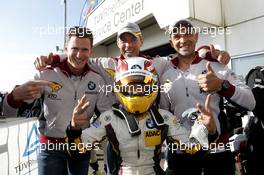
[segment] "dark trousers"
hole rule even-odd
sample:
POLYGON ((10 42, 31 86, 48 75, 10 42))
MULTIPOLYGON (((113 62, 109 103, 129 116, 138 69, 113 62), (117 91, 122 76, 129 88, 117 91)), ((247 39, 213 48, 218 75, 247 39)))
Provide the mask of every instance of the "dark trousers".
POLYGON ((248 127, 249 127, 247 131, 248 142, 247 163, 247 174, 250 175, 258 175, 263 174, 263 170, 264 164, 262 160, 264 156, 264 145, 263 141, 264 135, 264 129, 260 120, 257 120, 257 122, 251 122, 255 120, 252 119, 252 120, 248 127))
POLYGON ((187 154, 178 154, 174 153, 172 154, 168 153, 168 167, 166 171, 167 175, 183 175, 187 174, 194 175, 201 175, 203 171, 203 175, 234 175, 235 173, 235 160, 231 152, 227 151, 224 152, 220 153, 206 154, 203 153, 205 152, 199 152, 193 155, 187 154))
POLYGON ((206 155, 203 160, 203 167, 204 175, 234 175, 235 173, 235 159, 233 155, 230 151, 225 151, 225 152, 210 154, 206 155))
POLYGON ((38 154, 38 174, 41 175, 68 175, 66 174, 73 175, 87 175, 89 166, 90 155, 89 153, 83 154, 79 156, 73 158, 68 155, 67 150, 63 149, 50 149, 46 148, 48 149, 41 149, 38 154))
POLYGON ((166 170, 166 175, 183 175, 187 174, 194 175, 201 175, 202 171, 202 168, 201 155, 199 154, 192 155, 188 154, 182 154, 172 153, 168 152, 167 159, 168 163, 168 167, 166 170))

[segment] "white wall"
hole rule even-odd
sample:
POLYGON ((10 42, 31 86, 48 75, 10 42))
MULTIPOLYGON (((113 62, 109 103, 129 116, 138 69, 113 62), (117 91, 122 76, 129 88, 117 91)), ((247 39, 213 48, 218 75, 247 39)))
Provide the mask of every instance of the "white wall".
POLYGON ((248 20, 256 18, 264 15, 264 1, 262 0, 222 0, 224 9, 224 13, 225 21, 226 25, 228 26, 236 24, 247 21, 248 20))
POLYGON ((207 45, 211 44, 215 45, 217 49, 226 50, 225 45, 224 35, 217 35, 214 37, 209 35, 201 34, 200 34, 198 39, 197 48, 203 45, 207 45))
POLYGON ((228 50, 232 56, 244 54, 249 53, 264 51, 264 43, 263 45, 264 37, 263 33, 264 25, 264 17, 248 21, 232 27, 232 34, 226 37, 226 41, 228 50))
POLYGON ((160 2, 155 2, 152 0, 147 1, 149 2, 148 5, 150 5, 151 10, 150 10, 157 21, 157 22, 161 28, 163 28, 175 21, 185 18, 189 18, 194 16, 192 16, 193 12, 193 0, 163 0, 160 2))
POLYGON ((193 17, 196 19, 209 23, 215 25, 220 26, 224 23, 222 23, 221 4, 221 0, 193 0, 193 17))
POLYGON ((231 27, 231 34, 226 36, 226 47, 232 56, 236 56, 244 54, 260 52, 264 50, 263 44, 264 38, 263 32, 264 26, 264 0, 253 0, 249 1, 245 0, 222 0, 224 9, 223 10, 225 21, 226 26, 231 27))

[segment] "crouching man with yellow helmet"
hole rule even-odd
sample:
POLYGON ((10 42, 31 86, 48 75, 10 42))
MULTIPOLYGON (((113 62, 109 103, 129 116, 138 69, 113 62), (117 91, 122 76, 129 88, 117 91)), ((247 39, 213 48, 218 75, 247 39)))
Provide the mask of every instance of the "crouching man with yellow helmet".
POLYGON ((165 174, 159 165, 162 142, 167 139, 176 144, 181 145, 183 142, 185 146, 183 149, 188 152, 194 152, 199 150, 203 145, 208 144, 208 131, 215 130, 213 118, 209 108, 210 96, 209 96, 205 107, 200 107, 201 115, 193 126, 191 133, 181 125, 171 113, 164 110, 158 109, 154 103, 158 95, 158 79, 151 60, 139 57, 136 58, 132 57, 124 60, 119 60, 115 73, 115 87, 114 91, 116 96, 120 103, 113 105, 112 109, 101 114, 100 119, 101 127, 97 128, 88 128, 82 131, 77 127, 76 122, 85 115, 85 109, 88 105, 88 99, 82 98, 74 110, 71 123, 67 130, 69 140, 74 140, 74 137, 80 137, 83 144, 99 141, 106 136, 109 140, 118 159, 115 160, 115 167, 110 169, 110 174, 123 174, 128 175, 165 174))

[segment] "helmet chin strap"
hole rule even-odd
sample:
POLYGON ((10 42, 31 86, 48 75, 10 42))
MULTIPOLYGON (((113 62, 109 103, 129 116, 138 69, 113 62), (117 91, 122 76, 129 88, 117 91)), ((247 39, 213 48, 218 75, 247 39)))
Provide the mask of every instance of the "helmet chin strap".
POLYGON ((141 134, 141 131, 139 127, 134 114, 128 112, 122 107, 118 104, 114 104, 112 107, 112 109, 115 115, 121 118, 122 119, 124 119, 127 125, 129 133, 132 135, 130 136, 137 136, 141 134))
POLYGON ((164 127, 165 127, 165 123, 163 118, 159 112, 159 111, 156 105, 155 104, 150 108, 149 112, 154 123, 156 128, 160 129, 164 127))
POLYGON ((134 115, 137 120, 139 121, 143 119, 147 116, 148 112, 149 111, 147 111, 143 113, 139 113, 134 115))
POLYGON ((165 127, 164 119, 163 118, 160 114, 156 106, 154 105, 147 111, 141 114, 135 114, 127 112, 121 105, 117 103, 112 106, 112 109, 115 115, 124 120, 125 120, 126 124, 127 124, 128 130, 132 137, 133 136, 137 136, 141 134, 141 131, 138 125, 138 122, 146 117, 149 112, 156 128, 161 129, 164 127, 165 127))

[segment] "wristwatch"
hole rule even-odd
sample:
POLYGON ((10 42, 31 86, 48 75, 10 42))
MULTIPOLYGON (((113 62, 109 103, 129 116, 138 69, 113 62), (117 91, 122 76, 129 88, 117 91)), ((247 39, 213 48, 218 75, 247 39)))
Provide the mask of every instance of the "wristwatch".
POLYGON ((224 80, 222 84, 221 89, 221 90, 219 91, 224 92, 229 89, 231 85, 230 84, 228 80, 224 80))

